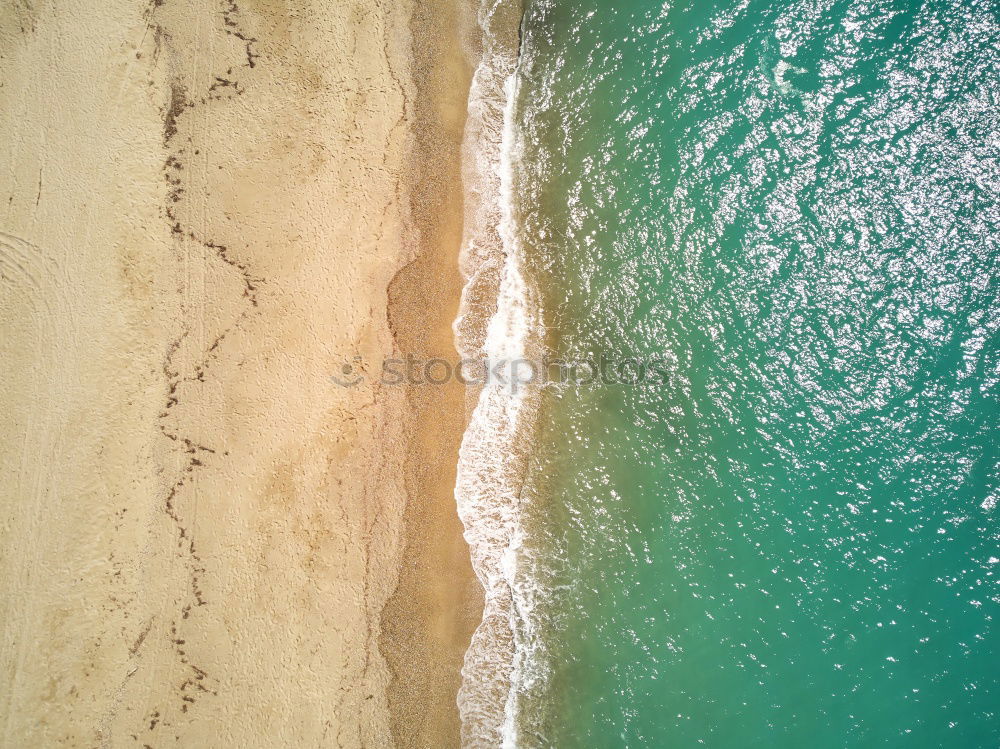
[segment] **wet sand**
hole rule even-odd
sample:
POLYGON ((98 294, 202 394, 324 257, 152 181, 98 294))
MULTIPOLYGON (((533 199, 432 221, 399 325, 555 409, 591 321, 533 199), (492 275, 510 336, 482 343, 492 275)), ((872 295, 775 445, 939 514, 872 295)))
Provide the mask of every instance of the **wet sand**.
MULTIPOLYGON (((407 451, 405 471, 407 496, 405 550, 398 588, 386 607, 382 632, 383 651, 395 676, 389 691, 393 734, 398 747, 457 747, 460 727, 456 701, 463 657, 483 611, 483 590, 474 576, 454 497, 458 450, 466 424, 465 387, 454 378, 445 384, 417 386, 407 392, 413 426, 407 451)), ((475 20, 470 10, 451 0, 423 0, 412 17, 415 84, 422 93, 414 102, 415 148, 410 196, 414 224, 421 241, 419 255, 398 273, 389 288, 389 318, 402 354, 426 361, 437 358, 453 363, 457 357, 452 329, 463 285, 457 263, 462 236, 463 194, 460 165, 462 138, 472 71, 463 51, 476 43, 469 35, 475 20), (458 45, 453 34, 440 33, 444 27, 463 35, 458 45)), ((440 367, 431 376, 442 376, 440 367)))

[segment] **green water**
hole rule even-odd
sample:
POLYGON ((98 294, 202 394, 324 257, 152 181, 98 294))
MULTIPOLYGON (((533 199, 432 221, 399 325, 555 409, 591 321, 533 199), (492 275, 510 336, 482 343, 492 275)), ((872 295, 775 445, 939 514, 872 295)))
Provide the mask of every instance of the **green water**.
POLYGON ((1000 99, 998 6, 988 2, 798 2, 686 3, 596 0, 528 0, 515 123, 519 134, 516 217, 528 275, 541 291, 549 352, 568 359, 663 356, 669 375, 663 384, 545 389, 526 489, 519 566, 519 643, 511 744, 528 747, 1000 747, 1000 649, 996 627, 1000 541, 997 438, 998 324, 1000 99))

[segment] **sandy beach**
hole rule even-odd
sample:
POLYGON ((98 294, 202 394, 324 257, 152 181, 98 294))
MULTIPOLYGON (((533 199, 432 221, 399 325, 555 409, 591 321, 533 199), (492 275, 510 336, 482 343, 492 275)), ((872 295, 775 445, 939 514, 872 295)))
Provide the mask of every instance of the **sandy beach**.
POLYGON ((453 501, 456 455, 465 421, 461 386, 410 389, 378 385, 378 367, 387 356, 454 356, 450 325, 458 305, 462 194, 458 160, 469 80, 474 17, 456 1, 353 3, 325 0, 129 0, 18 2, 0 11, 0 354, 4 375, 0 382, 0 744, 7 746, 201 747, 456 746, 461 660, 483 606, 453 501), (347 363, 361 379, 348 388, 331 380, 347 363))

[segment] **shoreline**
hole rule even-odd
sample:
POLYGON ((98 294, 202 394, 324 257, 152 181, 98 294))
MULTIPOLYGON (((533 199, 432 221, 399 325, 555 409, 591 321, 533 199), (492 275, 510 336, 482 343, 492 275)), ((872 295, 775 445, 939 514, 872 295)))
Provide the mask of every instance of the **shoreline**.
MULTIPOLYGON (((515 82, 520 53, 523 7, 520 0, 510 0, 481 7, 482 51, 469 98, 468 122, 463 147, 463 177, 468 187, 460 265, 465 282, 460 313, 454 324, 456 345, 464 359, 523 360, 532 350, 537 320, 532 295, 520 271, 520 248, 514 223, 513 183, 515 82)), ((524 389, 516 395, 497 382, 468 388, 469 419, 459 456, 455 497, 473 565, 483 590, 483 613, 465 655, 458 701, 463 744, 474 746, 506 745, 517 662, 517 635, 514 622, 516 589, 509 565, 517 545, 522 486, 527 452, 524 435, 532 420, 532 399, 524 389)))

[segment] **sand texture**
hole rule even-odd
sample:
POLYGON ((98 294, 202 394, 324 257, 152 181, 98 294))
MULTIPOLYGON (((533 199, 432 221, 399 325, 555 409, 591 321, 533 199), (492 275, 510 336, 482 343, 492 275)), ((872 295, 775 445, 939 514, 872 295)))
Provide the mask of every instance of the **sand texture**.
POLYGON ((12 0, 0 9, 0 356, 0 746, 187 747, 449 746, 458 742, 454 704, 462 653, 481 606, 453 505, 455 453, 464 423, 460 392, 380 387, 372 371, 353 388, 330 381, 345 361, 365 370, 408 351, 447 354, 459 285, 455 268, 461 199, 456 158, 469 76, 459 54, 432 65, 420 33, 459 33, 455 7, 334 0, 12 0))

